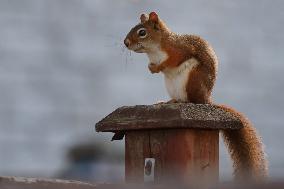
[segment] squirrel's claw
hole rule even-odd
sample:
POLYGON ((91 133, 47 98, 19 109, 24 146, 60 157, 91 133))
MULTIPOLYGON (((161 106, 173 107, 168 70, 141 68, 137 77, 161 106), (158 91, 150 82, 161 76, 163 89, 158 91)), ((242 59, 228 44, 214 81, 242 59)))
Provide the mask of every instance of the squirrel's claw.
POLYGON ((154 73, 158 73, 162 70, 159 69, 159 65, 158 65, 154 63, 149 63, 148 66, 149 69, 152 74, 154 73))
POLYGON ((168 101, 159 101, 153 105, 167 104, 178 103, 179 103, 179 101, 174 99, 172 99, 168 101))

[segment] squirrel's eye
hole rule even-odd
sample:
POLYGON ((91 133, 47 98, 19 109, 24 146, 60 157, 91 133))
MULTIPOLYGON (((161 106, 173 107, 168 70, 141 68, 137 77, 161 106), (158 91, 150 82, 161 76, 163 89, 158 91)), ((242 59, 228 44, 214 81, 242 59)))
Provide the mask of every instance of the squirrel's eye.
POLYGON ((147 36, 147 32, 145 28, 141 28, 137 31, 137 35, 138 34, 140 38, 145 38, 147 36))

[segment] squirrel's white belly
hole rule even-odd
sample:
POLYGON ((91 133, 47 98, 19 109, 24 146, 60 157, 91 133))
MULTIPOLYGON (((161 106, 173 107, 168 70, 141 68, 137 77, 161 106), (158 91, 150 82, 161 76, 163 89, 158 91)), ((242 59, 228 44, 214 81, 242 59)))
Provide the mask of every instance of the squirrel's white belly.
POLYGON ((194 58, 192 58, 182 63, 179 67, 173 68, 167 68, 163 71, 164 75, 165 82, 168 93, 171 98, 179 101, 183 101, 183 102, 187 101, 187 95, 186 88, 189 77, 189 75, 191 71, 198 63, 198 61, 194 58))

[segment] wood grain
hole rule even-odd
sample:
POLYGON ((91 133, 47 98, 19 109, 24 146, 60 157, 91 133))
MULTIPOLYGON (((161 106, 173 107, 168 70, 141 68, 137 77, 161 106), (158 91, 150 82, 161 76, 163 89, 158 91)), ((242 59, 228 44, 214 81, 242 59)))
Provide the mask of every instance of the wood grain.
POLYGON ((128 131, 130 132, 126 132, 125 139, 125 181, 129 183, 139 183, 144 182, 144 161, 145 157, 149 157, 150 155, 150 149, 149 132, 147 131, 128 131))
POLYGON ((194 186, 217 184, 219 177, 219 130, 206 130, 184 129, 171 129, 169 130, 163 130, 135 131, 127 132, 126 137, 126 181, 143 182, 144 160, 146 158, 155 158, 156 161, 155 166, 155 183, 167 183, 194 186))

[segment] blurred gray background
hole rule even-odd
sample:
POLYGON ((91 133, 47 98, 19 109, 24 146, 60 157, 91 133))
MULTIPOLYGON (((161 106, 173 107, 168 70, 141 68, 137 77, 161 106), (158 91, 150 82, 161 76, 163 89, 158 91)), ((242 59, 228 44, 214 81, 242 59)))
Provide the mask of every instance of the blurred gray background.
MULTIPOLYGON (((218 1, 204 0, 163 1, 113 0, 0 0, 0 176, 9 175, 37 177, 55 177, 88 180, 113 181, 122 180, 124 171, 123 156, 123 142, 110 142, 111 134, 95 133, 94 124, 106 115, 122 105, 151 104, 159 100, 168 100, 161 74, 151 75, 147 68, 148 58, 143 54, 130 53, 123 46, 123 39, 131 27, 138 23, 140 13, 144 12, 157 11, 173 31, 180 33, 191 33, 200 35, 209 41, 214 47, 220 62, 218 79, 214 92, 214 98, 216 102, 230 105, 246 114, 256 126, 263 138, 270 163, 271 178, 284 178, 284 161, 283 94, 284 27, 283 23, 284 13, 284 2, 280 0, 271 1, 267 0, 222 0, 218 1)), ((221 180, 231 180, 231 162, 221 141, 220 160, 221 167, 220 172, 221 180)))

